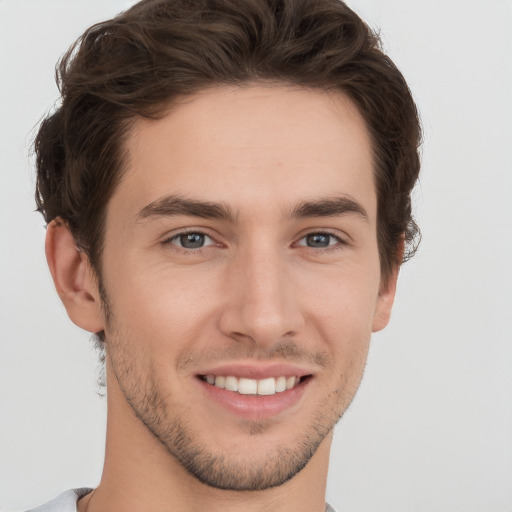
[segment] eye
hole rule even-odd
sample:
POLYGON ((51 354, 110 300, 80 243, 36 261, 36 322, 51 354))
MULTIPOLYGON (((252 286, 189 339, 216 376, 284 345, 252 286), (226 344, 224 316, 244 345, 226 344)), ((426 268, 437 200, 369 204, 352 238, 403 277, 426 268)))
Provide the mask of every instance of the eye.
POLYGON ((202 247, 213 245, 215 244, 214 240, 206 234, 199 232, 184 232, 176 235, 169 239, 168 242, 179 247, 190 250, 204 248, 202 247))
POLYGON ((313 248, 326 248, 336 246, 343 243, 341 239, 329 233, 317 232, 319 233, 311 233, 299 240, 298 245, 313 248))

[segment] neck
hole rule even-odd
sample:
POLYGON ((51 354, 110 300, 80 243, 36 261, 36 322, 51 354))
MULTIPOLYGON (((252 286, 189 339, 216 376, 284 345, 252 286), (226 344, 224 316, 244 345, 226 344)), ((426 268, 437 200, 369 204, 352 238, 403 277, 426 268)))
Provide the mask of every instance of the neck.
POLYGON ((172 510, 184 512, 197 512, 207 510, 211 512, 251 512, 271 510, 277 512, 323 512, 325 508, 325 493, 331 434, 326 437, 303 470, 282 485, 259 491, 233 491, 214 488, 200 482, 181 465, 135 415, 117 387, 109 385, 107 432, 105 462, 101 481, 93 495, 89 495, 79 502, 79 512, 103 512, 107 510, 122 510, 126 512, 162 512, 172 510))

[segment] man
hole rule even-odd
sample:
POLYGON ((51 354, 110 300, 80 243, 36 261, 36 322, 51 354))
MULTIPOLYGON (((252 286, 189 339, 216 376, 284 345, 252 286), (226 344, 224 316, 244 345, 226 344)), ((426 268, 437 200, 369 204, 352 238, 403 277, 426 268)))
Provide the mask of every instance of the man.
POLYGON ((420 130, 416 109, 403 77, 379 48, 379 40, 349 8, 337 0, 144 0, 114 19, 90 28, 59 64, 62 105, 42 123, 35 145, 37 158, 37 205, 48 223, 46 253, 55 286, 72 322, 97 336, 105 355, 108 409, 107 441, 103 476, 97 488, 68 491, 39 511, 247 510, 316 511, 331 510, 324 499, 332 429, 352 401, 363 374, 371 333, 383 329, 389 320, 400 263, 412 254, 417 230, 411 215, 410 194, 418 175, 420 130))

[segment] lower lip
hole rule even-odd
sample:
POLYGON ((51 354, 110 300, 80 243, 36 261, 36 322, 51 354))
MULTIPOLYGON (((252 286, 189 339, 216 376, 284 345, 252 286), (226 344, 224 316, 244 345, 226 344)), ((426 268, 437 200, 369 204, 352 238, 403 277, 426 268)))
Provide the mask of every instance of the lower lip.
POLYGON ((267 419, 293 409, 299 402, 310 383, 311 377, 301 382, 292 389, 270 395, 245 395, 224 389, 208 383, 200 378, 197 379, 209 399, 212 399, 229 412, 244 419, 251 420, 256 420, 267 419))

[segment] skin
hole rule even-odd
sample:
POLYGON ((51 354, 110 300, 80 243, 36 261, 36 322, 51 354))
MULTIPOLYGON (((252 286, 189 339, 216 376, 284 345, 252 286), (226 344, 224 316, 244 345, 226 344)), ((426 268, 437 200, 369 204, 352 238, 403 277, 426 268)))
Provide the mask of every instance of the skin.
POLYGON ((80 501, 78 510, 177 511, 323 511, 327 470, 333 426, 352 401, 363 375, 371 334, 387 325, 395 292, 397 272, 382 286, 376 233, 377 207, 370 138, 361 115, 344 95, 288 87, 253 84, 243 88, 219 87, 183 99, 157 122, 137 118, 126 144, 128 155, 126 171, 108 205, 101 282, 107 297, 108 311, 101 300, 98 281, 84 253, 78 252, 64 223, 53 222, 48 228, 47 255, 54 282, 73 322, 90 332, 106 331, 108 418, 105 466, 98 490, 80 501), (223 364, 261 368, 283 362, 305 370, 309 376, 298 399, 276 414, 240 415, 211 398, 197 375, 223 364), (231 214, 230 218, 198 217, 191 208, 179 214, 161 202, 168 197, 222 204, 231 214), (206 234, 203 247, 183 249, 183 231, 206 234), (331 206, 327 216, 317 210, 320 201, 331 206), (298 214, 296 206, 306 201, 314 206, 298 214), (196 450, 193 470, 183 459, 196 450))

